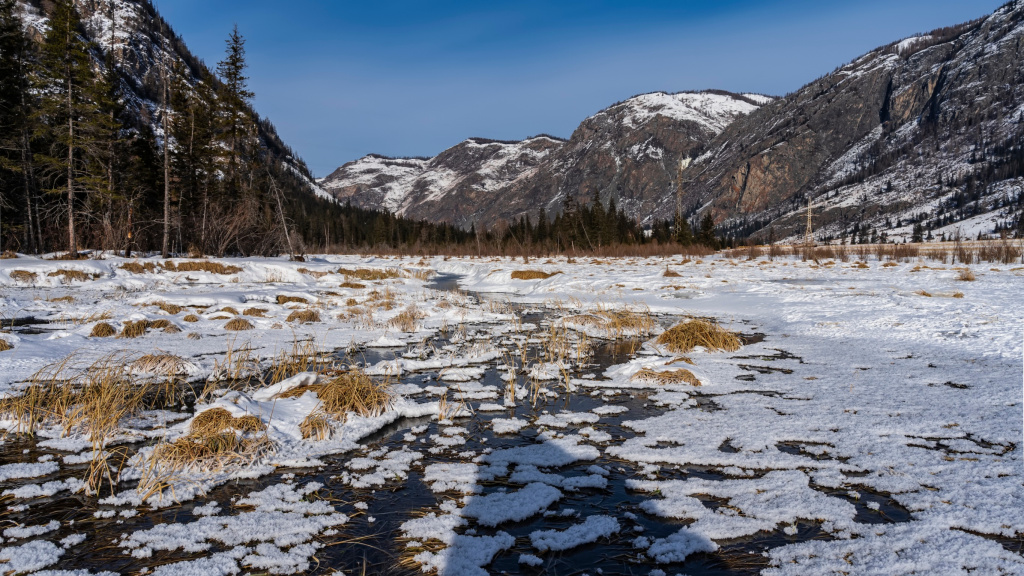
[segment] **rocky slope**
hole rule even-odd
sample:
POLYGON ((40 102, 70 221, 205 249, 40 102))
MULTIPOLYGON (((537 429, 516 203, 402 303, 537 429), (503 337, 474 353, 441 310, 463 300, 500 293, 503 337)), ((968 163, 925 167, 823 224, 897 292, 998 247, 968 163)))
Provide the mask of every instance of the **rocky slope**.
POLYGON ((557 212, 568 193, 587 201, 597 192, 605 203, 612 198, 634 218, 654 213, 673 193, 679 159, 698 153, 715 136, 738 117, 751 113, 770 98, 756 95, 741 95, 717 92, 667 94, 659 92, 637 96, 601 111, 583 121, 568 141, 543 135, 516 142, 469 139, 430 159, 395 159, 372 155, 344 165, 320 181, 321 186, 340 200, 365 207, 382 208, 412 217, 449 221, 467 228, 476 223, 491 224, 501 219, 511 220, 529 212, 534 218, 541 207, 549 214, 557 212))
POLYGON ((1008 3, 988 17, 883 46, 732 123, 710 143, 707 151, 685 172, 687 206, 709 208, 723 230, 746 234, 764 234, 766 226, 774 226, 782 236, 803 231, 808 197, 814 204, 819 238, 851 234, 855 225, 906 237, 916 223, 938 235, 960 227, 965 233, 992 232, 995 227, 1012 222, 1020 209, 1022 182, 1021 147, 1024 142, 1024 1, 1008 3))

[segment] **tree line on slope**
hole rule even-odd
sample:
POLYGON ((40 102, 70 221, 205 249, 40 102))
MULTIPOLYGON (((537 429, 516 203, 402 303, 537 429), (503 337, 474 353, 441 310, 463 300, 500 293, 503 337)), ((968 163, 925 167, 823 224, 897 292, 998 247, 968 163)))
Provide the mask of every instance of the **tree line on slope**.
POLYGON ((48 5, 48 27, 42 38, 33 41, 21 19, 17 0, 0 0, 0 240, 3 248, 35 253, 65 250, 72 258, 84 247, 104 250, 218 254, 253 254, 300 253, 307 247, 334 245, 368 247, 380 239, 413 238, 426 244, 465 241, 469 235, 448 225, 411 221, 382 212, 343 206, 312 194, 308 169, 278 137, 272 124, 256 115, 250 103, 253 95, 247 86, 244 39, 235 29, 228 38, 226 54, 213 73, 187 52, 180 56, 181 42, 162 33, 157 59, 146 78, 133 77, 130 67, 88 39, 73 1, 60 0, 48 5))

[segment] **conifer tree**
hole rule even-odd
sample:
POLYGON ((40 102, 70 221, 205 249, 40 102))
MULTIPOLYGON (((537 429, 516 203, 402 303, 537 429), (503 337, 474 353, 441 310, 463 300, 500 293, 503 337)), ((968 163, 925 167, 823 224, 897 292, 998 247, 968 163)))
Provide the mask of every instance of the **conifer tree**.
POLYGON ((223 118, 223 129, 227 147, 227 184, 230 192, 236 193, 241 189, 238 176, 240 169, 240 160, 244 147, 244 135, 251 118, 247 117, 249 102, 254 95, 247 87, 248 78, 245 74, 246 63, 245 58, 245 41, 236 24, 228 38, 225 59, 218 63, 217 72, 222 82, 222 88, 219 95, 223 118))
POLYGON ((717 249, 717 241, 715 237, 715 226, 710 211, 704 213, 704 215, 701 220, 698 242, 711 249, 717 249))

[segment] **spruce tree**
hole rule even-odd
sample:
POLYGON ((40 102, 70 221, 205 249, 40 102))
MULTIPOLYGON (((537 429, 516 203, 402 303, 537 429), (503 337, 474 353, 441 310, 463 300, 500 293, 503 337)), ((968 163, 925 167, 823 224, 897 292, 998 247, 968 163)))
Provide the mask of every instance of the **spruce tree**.
MULTIPOLYGON (((15 0, 0 0, 0 141, 0 187, 5 191, 13 191, 19 182, 23 167, 19 158, 23 143, 23 131, 26 119, 22 96, 27 89, 27 80, 22 61, 25 41, 15 0)), ((3 212, 14 207, 13 198, 8 197, 0 198, 0 249, 2 249, 4 227, 10 227, 10 223, 4 219, 3 212)), ((24 187, 26 198, 30 192, 27 183, 24 187)))
POLYGON ((217 72, 222 82, 222 89, 219 96, 222 109, 224 134, 228 151, 227 182, 229 190, 235 194, 241 189, 238 177, 240 169, 240 159, 244 150, 244 135, 251 118, 247 117, 249 102, 254 95, 247 87, 245 52, 245 42, 236 25, 228 38, 225 59, 218 63, 217 72))

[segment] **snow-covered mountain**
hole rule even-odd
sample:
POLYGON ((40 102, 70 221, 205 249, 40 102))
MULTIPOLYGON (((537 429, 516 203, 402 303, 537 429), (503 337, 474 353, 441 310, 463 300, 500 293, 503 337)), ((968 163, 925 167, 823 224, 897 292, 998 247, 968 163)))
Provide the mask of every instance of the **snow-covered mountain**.
POLYGON ((596 191, 604 202, 612 198, 635 219, 669 218, 674 212, 678 161, 688 156, 695 159, 682 175, 685 213, 692 215, 710 211, 722 233, 767 238, 771 228, 778 238, 802 234, 808 197, 813 201, 818 238, 836 238, 865 230, 908 238, 916 226, 934 236, 959 230, 971 235, 1021 227, 1024 204, 1024 0, 1014 0, 984 18, 897 41, 870 52, 782 98, 714 91, 672 94, 659 92, 639 95, 601 111, 582 122, 568 141, 496 143, 488 155, 471 154, 473 139, 428 160, 394 160, 371 156, 346 165, 322 181, 330 192, 359 205, 393 210, 406 215, 453 222, 461 226, 536 213, 542 207, 552 215, 570 193, 587 202, 596 191), (499 177, 489 177, 490 155, 524 159, 504 165, 499 177))
POLYGON ((584 120, 568 141, 543 135, 516 142, 471 138, 430 159, 399 159, 370 155, 344 165, 320 181, 321 186, 343 202, 349 201, 358 206, 384 209, 412 217, 453 222, 467 228, 476 223, 491 225, 501 219, 511 220, 527 213, 534 217, 542 206, 550 214, 558 211, 567 194, 573 194, 588 202, 596 191, 605 203, 612 197, 634 218, 651 212, 659 199, 672 191, 680 158, 698 153, 704 145, 738 117, 752 112, 772 98, 758 95, 741 95, 718 91, 670 94, 659 92, 639 95, 614 105, 584 120))

